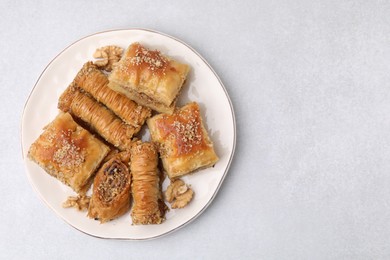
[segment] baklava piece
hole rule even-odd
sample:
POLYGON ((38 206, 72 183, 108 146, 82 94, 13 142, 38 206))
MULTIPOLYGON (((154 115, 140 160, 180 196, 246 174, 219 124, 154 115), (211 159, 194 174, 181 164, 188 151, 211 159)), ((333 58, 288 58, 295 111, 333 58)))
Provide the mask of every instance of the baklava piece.
POLYGON ((98 102, 93 98, 86 94, 79 91, 79 89, 74 87, 74 85, 70 85, 60 97, 58 107, 65 112, 69 112, 75 117, 80 119, 88 125, 91 129, 102 137, 109 143, 122 150, 126 150, 130 149, 131 143, 131 137, 140 131, 141 126, 136 127, 129 125, 124 122, 105 106, 98 102))
POLYGON ((172 114, 174 110, 177 98, 189 71, 189 66, 178 62, 162 54, 157 50, 152 51, 137 43, 133 43, 127 49, 119 62, 115 64, 114 68, 109 77, 109 87, 116 91, 124 94, 139 104, 150 108, 159 112, 172 114))
POLYGON ((74 80, 75 86, 89 94, 95 99, 107 107, 126 123, 135 127, 142 126, 147 118, 151 117, 151 111, 149 108, 139 105, 124 95, 117 92, 108 87, 109 82, 107 76, 103 72, 98 69, 98 67, 91 62, 87 62, 78 73, 74 80))
POLYGON ((137 225, 142 224, 142 225, 151 224, 161 224, 164 218, 166 207, 163 201, 161 192, 160 181, 158 166, 158 154, 154 144, 145 142, 138 141, 131 149, 131 157, 130 168, 132 176, 132 186, 131 190, 133 198, 133 203, 131 215, 133 224, 137 225))
POLYGON ((196 102, 192 102, 177 110, 172 115, 162 114, 157 115, 147 120, 152 140, 159 144, 160 154, 164 168, 170 179, 176 178, 201 168, 213 166, 218 160, 211 141, 203 124, 200 112, 199 106, 196 102))
POLYGON ((86 130, 80 126, 74 121, 69 113, 60 113, 51 123, 44 128, 44 132, 39 137, 31 146, 28 153, 28 157, 42 167, 48 173, 72 188, 75 192, 80 193, 85 192, 89 187, 91 183, 91 179, 95 171, 109 151, 109 147, 96 138, 86 130))
POLYGON ((126 213, 130 208, 130 195, 131 175, 128 167, 129 159, 129 152, 126 152, 119 153, 103 165, 99 170, 94 180, 93 187, 93 192, 89 206, 88 213, 88 217, 98 219, 102 223, 112 220, 126 213), (124 153, 127 155, 122 156, 124 153))

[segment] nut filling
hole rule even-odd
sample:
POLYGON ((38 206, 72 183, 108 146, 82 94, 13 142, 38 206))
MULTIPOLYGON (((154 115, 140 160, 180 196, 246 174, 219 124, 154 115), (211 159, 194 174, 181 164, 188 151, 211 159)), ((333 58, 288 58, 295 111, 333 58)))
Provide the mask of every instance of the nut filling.
POLYGON ((122 162, 115 160, 112 164, 104 170, 105 179, 98 187, 98 195, 100 200, 108 205, 112 200, 114 200, 117 195, 120 194, 127 184, 128 180, 126 172, 126 166, 122 162))

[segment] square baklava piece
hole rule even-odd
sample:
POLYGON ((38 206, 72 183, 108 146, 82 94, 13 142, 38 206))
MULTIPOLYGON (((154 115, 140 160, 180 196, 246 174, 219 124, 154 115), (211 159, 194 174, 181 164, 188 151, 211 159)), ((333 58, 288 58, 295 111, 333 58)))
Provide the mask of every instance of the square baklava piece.
POLYGON ((60 113, 51 123, 44 128, 44 131, 31 146, 28 153, 28 157, 39 165, 48 173, 72 188, 77 193, 87 191, 91 183, 91 178, 95 171, 109 151, 109 147, 75 122, 69 113, 60 113))
POLYGON ((151 118, 147 122, 152 140, 159 145, 160 154, 164 168, 168 175, 172 179, 178 177, 202 168, 213 166, 219 160, 214 150, 213 145, 203 124, 200 112, 199 106, 196 102, 192 102, 177 110, 172 115, 164 114, 159 114, 151 118))
POLYGON ((189 71, 189 66, 164 55, 159 50, 150 50, 138 43, 133 43, 127 49, 119 62, 116 63, 109 77, 109 87, 116 91, 124 94, 131 99, 139 104, 150 108, 158 112, 172 114, 174 110, 177 98, 189 71))

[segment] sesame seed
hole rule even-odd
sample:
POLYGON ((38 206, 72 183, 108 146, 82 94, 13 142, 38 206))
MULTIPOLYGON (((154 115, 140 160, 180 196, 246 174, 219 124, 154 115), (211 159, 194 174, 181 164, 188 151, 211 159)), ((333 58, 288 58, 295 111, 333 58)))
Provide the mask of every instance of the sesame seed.
POLYGON ((66 131, 62 131, 59 140, 56 145, 56 149, 53 156, 53 161, 59 164, 60 167, 69 168, 67 169, 78 167, 83 163, 85 159, 80 147, 77 146, 71 138, 72 134, 71 129, 66 131))
POLYGON ((161 54, 159 50, 152 51, 148 50, 144 47, 142 46, 138 46, 135 52, 135 56, 134 56, 130 58, 130 62, 132 65, 139 66, 144 64, 152 71, 161 70, 159 71, 165 72, 166 66, 168 62, 168 59, 161 54))
POLYGON ((190 114, 178 113, 175 118, 172 124, 172 127, 174 131, 170 133, 171 138, 175 138, 178 142, 179 149, 179 153, 189 153, 195 145, 200 145, 202 142, 202 138, 200 126, 200 122, 198 120, 198 113, 190 114))

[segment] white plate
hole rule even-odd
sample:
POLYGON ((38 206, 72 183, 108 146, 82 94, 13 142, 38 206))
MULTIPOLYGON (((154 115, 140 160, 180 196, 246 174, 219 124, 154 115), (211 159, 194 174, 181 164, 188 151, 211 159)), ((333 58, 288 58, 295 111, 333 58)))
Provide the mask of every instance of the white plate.
MULTIPOLYGON (((22 149, 28 177, 32 185, 45 203, 58 215, 72 226, 81 231, 96 237, 138 240, 156 238, 174 231, 187 224, 200 215, 210 204, 224 180, 234 154, 236 136, 235 129, 235 119, 232 105, 225 88, 216 74, 207 62, 195 51, 183 42, 170 36, 154 31, 139 29, 127 29, 102 32, 84 38, 72 44, 51 61, 41 75, 33 89, 26 103, 22 119, 22 149), (61 206, 68 196, 75 195, 72 190, 44 172, 40 167, 25 157, 29 148, 42 132, 42 128, 55 118, 58 112, 57 103, 59 96, 73 79, 78 71, 86 61, 91 60, 93 52, 99 47, 107 45, 117 45, 124 48, 136 41, 154 49, 158 49, 170 56, 191 66, 191 72, 188 78, 188 84, 182 93, 178 101, 178 105, 182 105, 189 101, 197 101, 200 105, 205 123, 220 159, 214 167, 203 170, 183 178, 185 182, 191 185, 195 193, 194 199, 187 207, 177 210, 170 210, 166 215, 166 221, 159 225, 149 225, 141 226, 131 225, 131 219, 129 213, 109 223, 101 224, 97 221, 86 217, 86 212, 79 212, 73 209, 65 209, 61 206)), ((167 180, 165 180, 163 187, 167 186, 167 180)))

